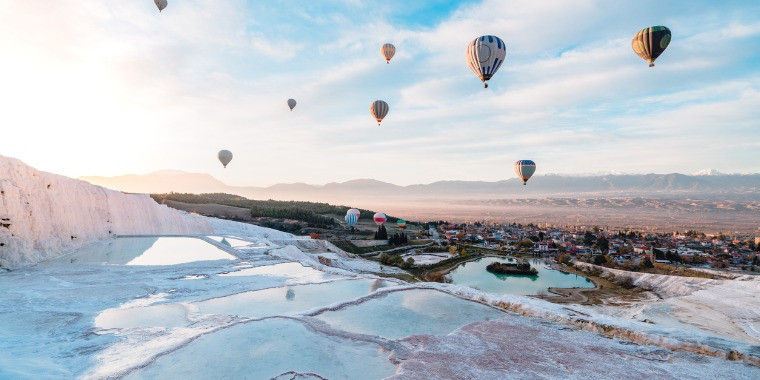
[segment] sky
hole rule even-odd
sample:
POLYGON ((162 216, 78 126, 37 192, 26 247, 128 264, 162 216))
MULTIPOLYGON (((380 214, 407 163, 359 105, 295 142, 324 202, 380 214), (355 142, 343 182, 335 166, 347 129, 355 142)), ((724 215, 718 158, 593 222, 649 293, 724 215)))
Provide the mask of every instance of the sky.
POLYGON ((0 0, 0 154, 17 158, 39 169, 69 176, 139 174, 168 169, 208 173, 229 184, 261 186, 284 182, 326 183, 367 177, 403 185, 441 180, 501 180, 513 177, 513 162, 530 158, 538 164, 537 175, 610 172, 633 173, 692 173, 709 167, 725 172, 760 172, 760 1, 553 0, 418 1, 310 0, 253 1, 235 0, 169 0, 169 6, 160 14, 151 0, 54 1, 0 0), (470 40, 485 34, 499 35, 507 44, 507 59, 486 90, 467 66, 463 55, 470 40), (674 34, 669 46, 652 69, 631 50, 631 38, 641 27, 666 24, 674 34), (369 104, 378 98, 387 101, 391 110, 379 128, 369 113, 369 104), (398 52, 388 66, 380 54, 380 45, 393 42, 398 52), (226 170, 215 158, 219 149, 230 149, 235 157, 226 170), (285 104, 289 97, 299 101, 292 113, 285 104))

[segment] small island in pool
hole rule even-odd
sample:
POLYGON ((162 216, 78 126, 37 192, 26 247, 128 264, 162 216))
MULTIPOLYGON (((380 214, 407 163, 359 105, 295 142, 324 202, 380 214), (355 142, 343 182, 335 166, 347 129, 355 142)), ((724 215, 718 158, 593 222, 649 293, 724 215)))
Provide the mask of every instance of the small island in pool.
POLYGON ((493 262, 486 267, 486 271, 497 274, 507 274, 530 275, 534 276, 538 273, 536 269, 531 267, 530 263, 528 263, 526 259, 521 262, 506 262, 508 263, 493 262))

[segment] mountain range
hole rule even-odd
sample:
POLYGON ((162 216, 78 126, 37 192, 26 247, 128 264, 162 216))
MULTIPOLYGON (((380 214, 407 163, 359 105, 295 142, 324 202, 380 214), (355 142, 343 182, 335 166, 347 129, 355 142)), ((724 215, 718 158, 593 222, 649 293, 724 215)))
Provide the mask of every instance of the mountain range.
POLYGON ((298 200, 328 203, 381 211, 413 220, 498 221, 530 222, 563 225, 601 225, 613 228, 634 228, 665 231, 696 229, 703 231, 739 231, 757 233, 760 225, 760 174, 720 174, 710 170, 699 175, 669 174, 617 174, 580 176, 552 175, 534 176, 525 187, 517 178, 493 182, 479 181, 446 181, 402 186, 370 179, 361 179, 317 185, 301 183, 279 184, 266 187, 230 186, 207 174, 172 171, 161 171, 145 175, 127 175, 115 177, 81 177, 86 181, 109 188, 136 193, 230 193, 253 199, 298 200))
POLYGON ((531 198, 551 196, 583 197, 614 196, 642 196, 664 198, 702 197, 753 200, 760 200, 760 174, 701 175, 669 174, 627 174, 592 176, 574 176, 552 175, 535 176, 524 187, 517 178, 492 182, 482 181, 440 181, 431 183, 402 186, 371 179, 361 179, 317 185, 301 183, 282 183, 266 187, 238 186, 228 185, 208 174, 176 171, 161 171, 143 175, 126 175, 114 177, 79 177, 87 182, 122 191, 137 193, 163 193, 172 192, 195 193, 210 193, 219 192, 235 194, 255 199, 298 200, 320 201, 351 200, 370 197, 421 199, 439 198, 446 199, 521 198, 531 198))

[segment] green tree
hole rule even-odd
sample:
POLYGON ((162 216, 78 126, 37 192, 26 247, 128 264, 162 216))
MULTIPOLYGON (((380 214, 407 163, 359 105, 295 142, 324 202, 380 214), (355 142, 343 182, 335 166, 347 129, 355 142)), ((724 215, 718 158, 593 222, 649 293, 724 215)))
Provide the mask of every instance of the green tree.
POLYGON ((585 246, 589 246, 589 247, 593 244, 595 237, 590 231, 586 231, 584 235, 583 241, 585 246))
POLYGON ((609 250, 609 242, 607 238, 603 236, 599 236, 597 239, 596 244, 596 248, 602 251, 602 252, 606 254, 609 250))

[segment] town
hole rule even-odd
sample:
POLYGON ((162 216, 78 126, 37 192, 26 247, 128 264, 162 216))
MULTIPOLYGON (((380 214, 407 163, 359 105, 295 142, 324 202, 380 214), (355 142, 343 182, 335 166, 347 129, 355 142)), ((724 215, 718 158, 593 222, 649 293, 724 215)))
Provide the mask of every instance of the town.
POLYGON ((429 223, 429 229, 416 233, 420 237, 430 237, 441 240, 448 245, 462 245, 476 247, 500 252, 530 254, 560 258, 567 256, 599 265, 628 269, 660 263, 667 264, 676 263, 698 268, 715 268, 733 271, 760 271, 760 237, 740 234, 728 235, 720 233, 713 235, 691 230, 681 232, 665 233, 641 232, 633 230, 612 231, 596 226, 568 226, 564 227, 530 224, 496 224, 472 223, 455 224, 444 222, 429 223))

